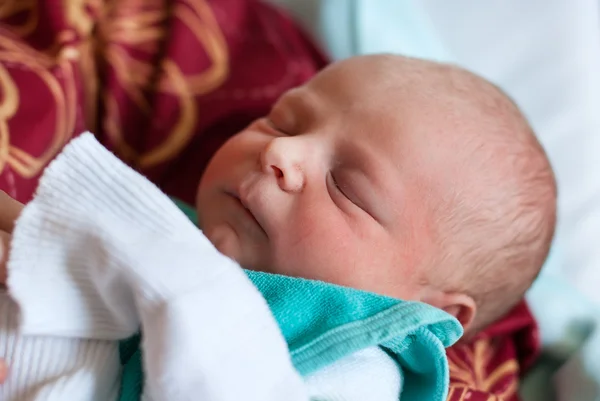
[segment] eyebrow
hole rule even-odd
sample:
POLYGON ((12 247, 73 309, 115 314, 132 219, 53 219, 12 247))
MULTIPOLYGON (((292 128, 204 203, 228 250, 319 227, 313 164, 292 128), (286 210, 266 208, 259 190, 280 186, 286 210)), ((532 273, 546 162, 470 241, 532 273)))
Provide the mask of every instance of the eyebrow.
MULTIPOLYGON (((284 103, 291 103, 298 108, 300 116, 303 120, 309 117, 317 117, 319 113, 319 101, 317 96, 310 91, 304 88, 295 88, 285 96, 284 103)), ((300 120, 299 123, 303 123, 300 120)))

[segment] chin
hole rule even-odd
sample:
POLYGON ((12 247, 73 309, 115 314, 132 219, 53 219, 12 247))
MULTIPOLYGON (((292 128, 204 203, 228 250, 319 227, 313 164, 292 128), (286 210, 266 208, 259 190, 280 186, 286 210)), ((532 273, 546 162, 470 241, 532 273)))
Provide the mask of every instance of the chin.
POLYGON ((241 251, 238 237, 229 226, 221 226, 214 229, 207 229, 204 233, 207 238, 220 253, 234 260, 239 263, 239 259, 241 258, 241 251))
POLYGON ((250 264, 248 260, 236 260, 237 264, 238 262, 242 268, 248 270, 259 272, 268 273, 272 273, 276 274, 277 273, 273 271, 273 269, 268 268, 268 265, 263 263, 251 263, 250 264))

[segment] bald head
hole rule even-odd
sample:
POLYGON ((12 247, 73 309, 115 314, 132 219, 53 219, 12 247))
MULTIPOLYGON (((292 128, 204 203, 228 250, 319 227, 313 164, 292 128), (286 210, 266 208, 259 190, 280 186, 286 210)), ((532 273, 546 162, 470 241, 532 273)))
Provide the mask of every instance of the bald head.
POLYGON ((451 145, 457 158, 462 159, 457 176, 450 179, 450 185, 435 194, 440 196, 430 200, 437 249, 426 262, 429 282, 450 291, 467 293, 475 300, 477 311, 471 332, 475 332, 498 319, 518 303, 539 272, 548 254, 555 227, 557 190, 552 169, 544 151, 526 120, 514 102, 496 86, 470 72, 454 66, 395 56, 377 56, 363 62, 394 70, 395 84, 402 88, 410 87, 417 96, 446 111, 444 118, 449 129, 437 134, 452 136, 451 145))
MULTIPOLYGON (((403 114, 404 120, 417 113, 423 128, 418 138, 430 145, 421 165, 424 199, 430 211, 432 252, 422 261, 425 281, 445 291, 465 293, 475 300, 477 311, 471 332, 477 331, 501 317, 519 302, 539 272, 547 256, 554 231, 556 216, 556 185, 549 161, 528 123, 514 102, 496 86, 478 76, 459 67, 393 55, 378 55, 349 59, 336 69, 337 74, 355 75, 366 96, 386 99, 375 104, 393 114, 400 114, 400 109, 411 108, 411 112, 403 114)), ((339 88, 340 94, 349 89, 339 88)))
POLYGON ((475 300, 478 308, 475 321, 471 331, 476 332, 500 318, 519 302, 538 274, 548 254, 555 229, 557 190, 552 168, 543 149, 529 125, 516 106, 504 93, 486 82, 482 82, 479 92, 472 92, 476 118, 481 118, 482 130, 476 135, 464 137, 467 162, 465 167, 463 190, 441 208, 438 215, 441 250, 438 263, 455 267, 454 273, 447 271, 446 282, 450 290, 468 293, 475 300))

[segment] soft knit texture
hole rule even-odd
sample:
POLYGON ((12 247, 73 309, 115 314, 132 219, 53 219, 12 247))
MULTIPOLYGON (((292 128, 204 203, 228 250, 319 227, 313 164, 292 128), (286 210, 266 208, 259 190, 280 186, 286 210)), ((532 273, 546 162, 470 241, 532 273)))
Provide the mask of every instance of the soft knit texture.
POLYGON ((11 368, 8 383, 0 387, 0 400, 115 400, 118 394, 120 368, 117 341, 131 336, 141 327, 145 334, 143 344, 146 379, 144 398, 148 400, 248 400, 265 401, 322 399, 327 400, 397 400, 401 380, 393 360, 378 348, 369 348, 351 355, 311 376, 304 382, 293 367, 285 341, 261 294, 235 263, 217 252, 211 244, 157 188, 118 161, 88 134, 70 144, 45 173, 34 201, 26 207, 15 228, 9 266, 9 288, 19 307, 3 293, 0 299, 0 357, 6 358, 11 368))

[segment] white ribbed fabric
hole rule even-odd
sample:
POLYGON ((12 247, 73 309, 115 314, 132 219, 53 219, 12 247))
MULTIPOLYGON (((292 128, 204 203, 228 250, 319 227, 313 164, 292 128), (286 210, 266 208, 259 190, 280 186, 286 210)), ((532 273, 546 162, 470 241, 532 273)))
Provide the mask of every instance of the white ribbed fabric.
POLYGON ((41 336, 32 336, 22 337, 18 332, 18 307, 4 292, 0 297, 0 356, 7 359, 10 368, 8 381, 0 387, 0 401, 17 401, 111 400, 115 399, 118 392, 120 369, 118 349, 117 343, 109 341, 87 340, 77 340, 63 337, 41 336))
POLYGON ((237 264, 217 252, 212 245, 156 187, 123 164, 96 142, 92 135, 85 134, 72 142, 46 171, 35 198, 25 209, 16 226, 10 255, 8 284, 13 301, 5 294, 0 294, 0 357, 6 358, 10 368, 8 383, 0 387, 0 401, 79 400, 115 400, 120 377, 117 340, 127 338, 141 327, 145 334, 143 346, 146 379, 145 400, 257 401, 330 400, 397 400, 401 379, 396 365, 384 352, 375 348, 357 353, 314 375, 305 384, 291 364, 286 344, 264 300, 237 264), (364 390, 355 395, 349 380, 364 390), (365 366, 363 374, 344 374, 357 371, 365 366))

